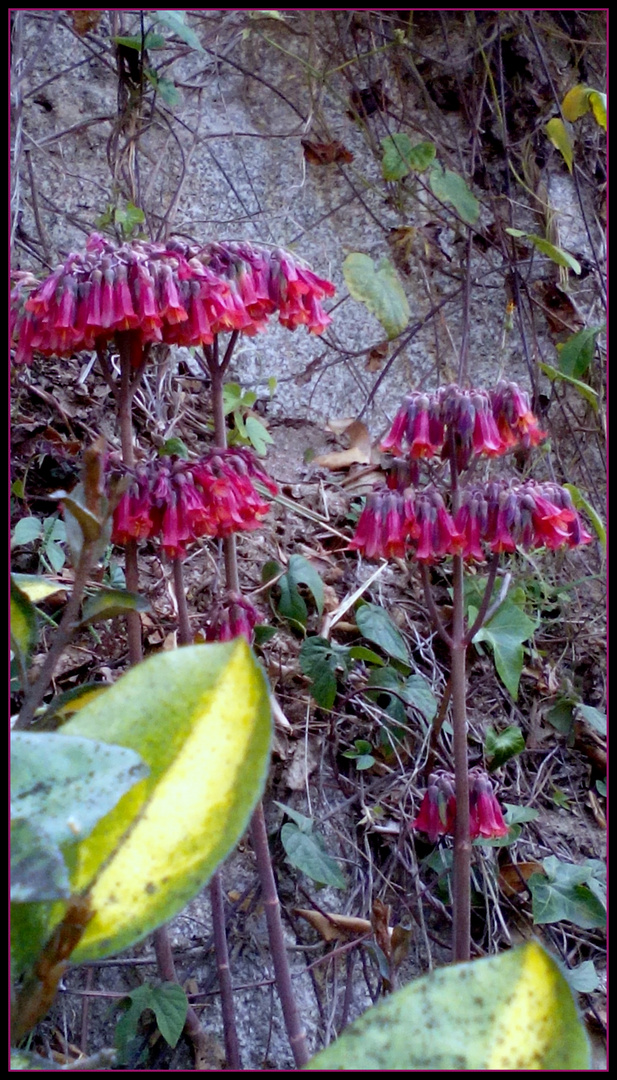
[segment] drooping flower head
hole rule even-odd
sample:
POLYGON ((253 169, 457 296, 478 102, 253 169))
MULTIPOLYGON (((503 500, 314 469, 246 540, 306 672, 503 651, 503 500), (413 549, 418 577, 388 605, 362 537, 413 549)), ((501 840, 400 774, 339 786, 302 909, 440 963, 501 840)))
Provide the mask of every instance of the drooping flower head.
POLYGON ((291 330, 304 325, 310 332, 320 334, 331 321, 321 307, 321 300, 334 294, 334 285, 318 276, 301 260, 287 252, 246 243, 213 243, 203 246, 172 240, 160 244, 137 240, 118 245, 96 233, 89 236, 84 252, 70 254, 43 283, 19 273, 11 295, 11 329, 16 363, 30 363, 34 352, 61 356, 103 345, 119 332, 134 331, 137 339, 136 364, 143 344, 157 342, 194 346, 213 343, 215 333, 235 330, 252 335, 266 327, 269 316, 278 311, 280 322, 291 330))
POLYGON ((363 511, 359 519, 354 537, 349 546, 353 550, 358 550, 368 558, 377 558, 404 557, 408 539, 419 534, 415 516, 413 500, 410 493, 381 488, 369 494, 363 511))
POLYGON ((454 454, 459 472, 468 467, 473 456, 499 457, 517 445, 525 447, 536 445, 544 438, 531 411, 528 396, 513 383, 500 382, 494 392, 481 389, 463 389, 454 383, 429 392, 414 391, 406 397, 394 420, 390 431, 381 444, 382 449, 400 455, 407 453, 411 459, 429 459, 437 455, 447 459, 454 454))
POLYGON ((253 641, 254 627, 263 621, 263 615, 247 598, 236 592, 229 592, 223 601, 217 604, 212 611, 205 632, 205 641, 218 641, 225 642, 241 635, 245 636, 250 645, 253 641))
MULTIPOLYGON (((430 841, 435 842, 440 835, 454 834, 456 823, 456 807, 455 782, 453 774, 438 770, 430 775, 419 813, 413 822, 411 827, 428 834, 430 841)), ((483 769, 475 768, 469 772, 469 799, 470 833, 471 840, 480 837, 485 839, 496 838, 507 835, 508 829, 498 802, 494 794, 492 781, 483 769)))
POLYGON ((189 543, 203 536, 224 537, 236 532, 258 529, 269 509, 269 503, 255 490, 254 481, 258 481, 274 495, 278 490, 247 448, 212 449, 195 463, 173 458, 159 458, 131 472, 120 466, 116 467, 129 475, 131 483, 115 510, 113 520, 112 543, 124 544, 130 539, 158 538, 169 558, 183 558, 189 543))
POLYGON ((530 480, 523 484, 509 484, 504 481, 493 481, 484 485, 463 489, 461 506, 454 523, 462 538, 462 554, 467 559, 483 560, 486 552, 514 552, 518 547, 527 550, 544 547, 554 550, 563 547, 573 548, 591 542, 593 538, 586 530, 567 490, 553 483, 536 483, 530 480))

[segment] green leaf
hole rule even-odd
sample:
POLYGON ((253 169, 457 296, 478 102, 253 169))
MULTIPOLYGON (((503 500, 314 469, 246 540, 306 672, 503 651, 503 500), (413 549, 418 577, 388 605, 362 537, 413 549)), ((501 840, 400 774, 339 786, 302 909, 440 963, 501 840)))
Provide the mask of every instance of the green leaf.
POLYGON ((112 41, 116 44, 142 52, 142 44, 145 49, 159 49, 165 46, 166 43, 165 38, 158 34, 152 33, 148 33, 143 40, 141 35, 129 36, 116 36, 112 37, 112 41))
POLYGON ((250 415, 246 417, 245 426, 247 435, 253 447, 259 456, 263 457, 266 456, 268 444, 273 444, 274 440, 266 428, 256 417, 250 415))
POLYGON ((503 803, 505 810, 504 819, 509 826, 527 823, 536 820, 539 816, 539 811, 532 808, 513 804, 503 803))
POLYGON ((607 95, 598 91, 593 90, 589 92, 589 102, 591 106, 594 117, 599 126, 606 130, 607 128, 607 95))
POLYGON ((429 176, 429 183, 433 193, 440 201, 453 206, 463 221, 471 226, 478 220, 480 209, 480 204, 470 190, 462 177, 453 171, 444 169, 439 163, 434 163, 429 176))
POLYGON ((409 654, 407 646, 402 636, 389 615, 381 606, 370 603, 360 605, 356 612, 356 622, 359 630, 363 637, 382 648, 388 655, 407 664, 409 663, 409 654))
POLYGON ((319 614, 323 612, 323 584, 318 573, 308 560, 298 555, 292 555, 289 560, 288 569, 278 583, 281 590, 281 596, 278 606, 279 613, 284 617, 296 621, 305 627, 308 615, 308 610, 304 601, 298 590, 298 585, 303 584, 307 586, 312 594, 319 614))
POLYGON ((582 381, 567 375, 550 365, 540 361, 539 366, 542 372, 552 381, 560 379, 575 387, 580 394, 591 405, 596 413, 598 410, 598 396, 592 388, 582 381))
POLYGON ((304 873, 318 884, 343 889, 347 887, 347 882, 342 874, 338 864, 327 852, 323 839, 318 835, 313 833, 309 834, 299 829, 295 824, 289 823, 282 826, 281 835, 281 840, 290 864, 304 873))
POLYGON ((270 625, 262 625, 254 626, 254 642, 256 646, 261 647, 273 638, 277 632, 277 628, 270 625))
POLYGON ((88 705, 62 728, 60 737, 76 735, 122 745, 139 753, 150 769, 150 775, 132 788, 95 828, 89 837, 76 845, 76 866, 70 878, 73 893, 90 888, 93 916, 72 959, 98 959, 128 947, 171 918, 203 887, 215 869, 240 838, 263 788, 268 765, 271 728, 268 685, 243 636, 227 643, 192 646, 156 655, 131 669, 102 695, 88 705))
POLYGON ((607 794, 607 786, 605 781, 598 779, 595 784, 596 790, 602 797, 606 798, 607 794))
POLYGON ((534 924, 544 924, 566 920, 583 929, 590 929, 604 926, 606 922, 606 905, 597 894, 600 883, 597 879, 598 867, 592 864, 597 860, 587 860, 587 864, 579 865, 565 863, 553 856, 543 860, 544 874, 534 874, 527 880, 532 896, 532 907, 534 924))
POLYGON ((11 821, 10 848, 10 873, 11 877, 10 894, 11 902, 30 902, 68 898, 70 894, 68 871, 61 851, 41 825, 23 818, 16 818, 11 821))
POLYGON ((504 836, 489 839, 480 837, 472 841, 472 846, 485 846, 498 848, 510 846, 518 840, 522 832, 522 828, 520 824, 515 824, 510 826, 508 833, 504 836))
POLYGON ((606 531, 600 517, 588 501, 576 486, 570 483, 565 483, 564 486, 570 494, 574 505, 576 509, 583 509, 590 520, 601 544, 606 550, 606 531))
POLYGON ((484 752, 489 761, 489 771, 494 771, 503 765, 506 761, 522 752, 525 748, 525 740, 521 730, 517 725, 512 725, 497 734, 490 725, 486 731, 484 752))
POLYGON ((563 121, 559 118, 552 118, 546 125, 546 133, 549 140, 560 152, 571 174, 573 165, 573 146, 568 132, 563 121))
POLYGON ((175 436, 166 440, 158 451, 158 456, 176 456, 184 460, 188 460, 189 456, 188 448, 181 438, 175 436))
POLYGON ((421 172, 426 170, 435 158, 436 149, 434 144, 430 142, 424 142, 414 145, 405 133, 398 133, 380 140, 383 150, 382 168, 384 179, 393 181, 402 179, 411 171, 421 172))
POLYGON ((578 84, 568 91, 563 100, 561 106, 561 110, 566 120, 573 122, 586 114, 590 107, 589 96, 589 88, 581 84, 578 84))
POLYGON ((596 708, 588 705, 578 704, 575 708, 576 714, 591 728, 602 736, 607 736, 607 714, 596 708))
POLYGON ((301 832, 310 835, 313 828, 313 819, 304 815, 286 804, 275 800, 275 804, 288 816, 295 822, 301 832))
POLYGON ((183 99, 180 91, 172 80, 165 78, 158 78, 156 82, 156 89, 165 103, 171 108, 173 108, 181 104, 183 99))
POLYGON ((149 1006, 154 1012, 158 1027, 163 1037, 171 1047, 175 1048, 183 1030, 188 1009, 188 1001, 185 992, 179 984, 171 982, 151 989, 151 1002, 149 1006))
POLYGON ((492 957, 440 969, 407 985, 367 1012, 345 1030, 339 1039, 311 1060, 307 1068, 325 1071, 375 1071, 383 1075, 393 1071, 454 1071, 585 1070, 590 1068, 589 1045, 569 988, 555 961, 535 941, 492 957))
POLYGON ((14 574, 12 577, 14 582, 33 604, 46 599, 50 596, 66 589, 65 585, 59 584, 44 576, 38 575, 14 574))
POLYGON ((334 673, 337 666, 337 659, 330 644, 326 639, 316 636, 311 636, 304 640, 301 648, 299 658, 302 672, 312 680, 311 693, 317 704, 323 709, 331 709, 335 701, 337 690, 337 681, 334 673))
POLYGON ((61 845, 88 837, 97 823, 116 805, 122 796, 147 775, 149 769, 134 750, 87 738, 68 737, 64 734, 43 732, 36 733, 16 732, 11 734, 11 816, 44 823, 45 830, 55 844, 61 845))
POLYGON ((492 649, 497 673, 515 701, 522 671, 524 656, 522 644, 530 638, 538 626, 538 621, 528 617, 509 596, 492 618, 474 637, 474 643, 485 641, 492 649))
POLYGON ((411 674, 404 683, 404 696, 411 706, 415 706, 429 723, 433 720, 437 713, 438 707, 438 703, 433 693, 427 680, 422 676, 418 674, 411 674))
POLYGON ((352 646, 349 650, 349 658, 352 660, 359 660, 382 667, 385 664, 383 658, 373 651, 363 646, 352 646))
POLYGON ((364 303, 367 308, 381 323, 389 339, 396 338, 408 325, 410 315, 408 301, 396 270, 392 263, 387 259, 382 259, 376 269, 373 260, 368 256, 361 253, 351 253, 343 262, 343 274, 350 294, 354 300, 364 303))
POLYGON ((578 275, 581 273, 581 267, 579 262, 572 256, 561 248, 554 245, 542 237, 534 234, 527 234, 527 238, 532 242, 537 249, 548 257, 558 265, 565 267, 572 270, 578 275))
POLYGON ((37 518, 33 516, 29 516, 20 519, 16 525, 11 538, 11 549, 14 547, 24 546, 40 539, 43 533, 43 526, 41 521, 37 518))
POLYGON ((95 698, 109 689, 109 683, 93 683, 82 684, 62 693, 54 698, 40 718, 41 725, 55 717, 58 724, 73 715, 95 698))
POLYGON ((142 612, 150 610, 150 605, 147 599, 139 594, 124 590, 108 589, 101 589, 85 600, 82 609, 82 615, 79 625, 84 626, 99 621, 113 618, 119 615, 124 615, 129 611, 135 611, 142 612))
POLYGON ((559 369, 561 373, 578 379, 585 375, 593 360, 597 337, 602 327, 598 326, 586 328, 569 337, 565 342, 556 346, 559 353, 559 369))
POLYGON ((194 49, 203 53, 204 50, 195 32, 186 25, 183 11, 172 11, 158 11, 154 19, 155 23, 160 23, 166 26, 175 34, 194 49))
POLYGON ((583 993, 591 993, 599 988, 601 983, 592 960, 582 962, 576 968, 564 969, 564 975, 571 989, 576 992, 583 993))
POLYGON ((44 554, 50 564, 52 569, 55 573, 59 573, 63 568, 66 561, 66 557, 64 551, 54 542, 49 542, 45 547, 44 554))
POLYGON ((37 635, 36 610, 24 592, 18 586, 11 576, 10 601, 10 625, 11 645, 18 658, 20 664, 24 669, 28 658, 36 643, 37 635))

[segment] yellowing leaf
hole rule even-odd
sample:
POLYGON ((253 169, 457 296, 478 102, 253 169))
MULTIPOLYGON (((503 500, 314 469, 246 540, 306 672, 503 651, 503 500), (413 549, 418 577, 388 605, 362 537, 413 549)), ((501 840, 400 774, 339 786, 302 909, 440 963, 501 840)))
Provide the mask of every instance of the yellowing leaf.
POLYGON ((535 941, 500 955, 441 969, 404 987, 364 1014, 338 1040, 310 1061, 308 1069, 359 1071, 425 1070, 472 1071, 499 1069, 513 1071, 530 1069, 585 1070, 589 1068, 589 1046, 570 990, 555 961, 535 941))
POLYGON ((590 104, 589 99, 590 92, 588 87, 582 84, 578 84, 567 93, 562 102, 561 109, 565 119, 572 122, 576 120, 587 113, 590 104))
POLYGON ((10 605, 10 623, 11 643, 20 660, 20 664, 24 664, 36 641, 36 615, 35 610, 27 595, 20 589, 13 578, 11 578, 10 605))
POLYGON ((559 118, 553 118, 546 124, 546 134, 553 145, 559 150, 563 157, 570 172, 572 172, 573 164, 573 149, 570 137, 563 121, 559 118))
POLYGON ((607 115, 606 111, 607 99, 606 94, 595 91, 589 92, 589 101, 596 121, 605 131, 607 127, 607 115))
POLYGON ((40 575, 14 574, 12 579, 33 604, 46 599, 50 596, 62 591, 67 590, 65 586, 40 575))
POLYGON ((150 768, 150 775, 134 787, 76 848, 76 862, 71 881, 73 893, 89 888, 94 915, 73 957, 77 960, 100 958, 127 947, 173 916, 196 894, 240 837, 263 788, 269 757, 271 725, 267 682, 243 637, 228 643, 192 646, 160 654, 135 667, 60 729, 63 734, 95 738, 136 750, 150 768))

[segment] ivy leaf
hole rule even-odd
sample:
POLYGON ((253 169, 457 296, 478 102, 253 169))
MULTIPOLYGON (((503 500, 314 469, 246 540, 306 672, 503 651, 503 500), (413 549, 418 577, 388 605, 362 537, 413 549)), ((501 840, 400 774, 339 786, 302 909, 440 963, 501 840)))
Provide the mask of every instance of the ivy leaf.
POLYGON ((588 327, 571 336, 563 343, 556 346, 559 353, 559 369, 562 373, 579 379, 585 374, 592 363, 598 334, 603 327, 588 327))
POLYGON ((329 642, 324 638, 316 636, 307 638, 303 643, 299 657, 301 669, 312 681, 311 694, 318 705, 325 709, 331 709, 335 701, 337 690, 337 681, 334 673, 337 665, 337 659, 329 642))
POLYGON ((356 612, 356 622, 359 630, 363 637, 382 648, 388 655, 407 664, 409 663, 409 653, 405 641, 389 615, 383 608, 375 604, 367 603, 361 605, 356 612))
POLYGON ((284 617, 299 623, 304 627, 308 617, 308 610, 305 602, 298 590, 298 585, 303 584, 307 586, 312 594, 319 614, 323 612, 323 601, 324 597, 323 584, 318 573, 308 560, 301 556, 295 554, 290 557, 287 571, 281 578, 278 583, 281 590, 281 597, 278 604, 279 613, 284 617))
POLYGON ((288 816, 292 819, 300 830, 302 832, 308 835, 312 832, 313 826, 313 819, 302 814, 286 804, 280 802, 275 800, 275 804, 288 816))
POLYGON ((528 881, 532 896, 533 919, 535 924, 544 924, 566 920, 583 929, 591 929, 604 926, 606 922, 606 906, 598 896, 597 879, 592 889, 591 883, 597 876, 597 866, 588 864, 596 860, 588 860, 586 864, 580 865, 568 864, 553 856, 543 860, 544 874, 532 874, 528 881))
POLYGON ((404 683, 404 696, 411 706, 415 706, 422 714, 429 723, 434 719, 438 709, 438 704, 436 699, 430 688, 428 681, 422 676, 418 674, 411 674, 404 683))
POLYGON ((602 736, 606 737, 607 733, 607 714, 592 706, 581 704, 575 705, 575 713, 591 728, 602 736))
POLYGON ((380 140, 383 149, 382 170, 384 179, 393 181, 402 179, 411 171, 421 172, 425 171, 435 158, 436 148, 433 142, 424 142, 412 145, 411 141, 405 133, 398 133, 380 140))
POLYGON ((574 968, 564 970, 564 976, 572 990, 581 993, 591 993, 600 987, 600 980, 596 971, 593 961, 589 960, 583 962, 574 968))
POLYGON ((343 889, 347 887, 347 882, 342 874, 338 864, 328 853, 322 837, 313 833, 309 834, 299 829, 294 823, 287 823, 281 829, 281 840, 289 862, 296 868, 300 870, 318 884, 331 886, 335 888, 343 889))
POLYGON ((311 1060, 307 1068, 332 1073, 339 1071, 375 1071, 383 1075, 395 1071, 469 1071, 512 1070, 588 1070, 591 1064, 588 1042, 570 990, 556 962, 535 941, 499 955, 439 969, 403 987, 366 1012, 343 1032, 339 1039, 311 1060))
POLYGON ((364 303, 368 310, 380 321, 389 339, 396 337, 406 328, 410 317, 408 301, 395 268, 388 259, 382 259, 376 269, 373 260, 368 256, 361 253, 352 253, 343 261, 343 273, 349 292, 353 299, 364 303))
POLYGON ((550 142, 559 150, 571 174, 573 165, 573 147, 570 137, 563 121, 559 118, 552 118, 546 125, 545 131, 550 142))
POLYGON ((532 808, 513 804, 503 803, 505 810, 504 819, 509 826, 531 822, 535 820, 539 817, 539 811, 532 808))
POLYGON ((513 699, 517 698, 519 682, 523 667, 524 654, 522 644, 531 637, 538 625, 538 621, 528 617, 509 596, 488 623, 480 629, 473 639, 474 643, 485 642, 492 648, 497 672, 513 699))
POLYGON ((506 761, 522 752, 525 748, 525 740, 521 730, 517 725, 512 725, 497 734, 490 725, 486 731, 484 751, 486 756, 489 760, 489 771, 494 771, 503 765, 506 761))
POLYGON ((438 163, 434 163, 429 176, 429 183, 433 193, 440 201, 453 206, 463 221, 471 226, 478 220, 480 209, 480 204, 470 190, 462 177, 458 174, 450 170, 445 169, 438 163))

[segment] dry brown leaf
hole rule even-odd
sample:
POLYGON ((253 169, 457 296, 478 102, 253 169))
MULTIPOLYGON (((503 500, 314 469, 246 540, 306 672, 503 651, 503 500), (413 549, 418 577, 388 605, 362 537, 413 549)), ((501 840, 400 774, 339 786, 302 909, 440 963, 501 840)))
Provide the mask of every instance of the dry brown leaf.
POLYGON ((379 947, 389 961, 392 953, 391 934, 389 926, 391 909, 377 898, 373 902, 371 918, 372 928, 376 943, 379 947))
POLYGON ((331 469, 342 469, 354 464, 370 464, 372 460, 372 447, 370 434, 367 427, 362 421, 355 419, 349 419, 337 420, 329 420, 327 427, 336 434, 343 434, 348 438, 350 445, 348 449, 318 456, 312 460, 314 464, 331 469))
POLYGON ((498 882, 501 889, 505 896, 513 896, 524 892, 526 888, 526 883, 530 876, 535 873, 543 874, 544 872, 542 865, 534 860, 515 864, 511 863, 507 863, 501 866, 499 871, 498 882))
POLYGON ((83 37, 89 32, 97 28, 104 12, 101 10, 86 10, 72 9, 67 12, 71 15, 74 30, 78 34, 83 37))
POLYGON ((351 936, 363 936, 371 933, 371 925, 368 920, 336 914, 319 912, 312 909, 294 909, 294 914, 303 918, 318 931, 327 943, 337 940, 344 940, 351 936))
POLYGON ((380 370, 383 362, 387 356, 389 346, 388 341, 381 343, 370 350, 365 368, 370 372, 375 372, 380 370))
POLYGON ((335 140, 327 143, 315 142, 307 140, 301 140, 301 142, 307 162, 314 165, 328 165, 336 162, 351 163, 355 156, 340 142, 335 140))

